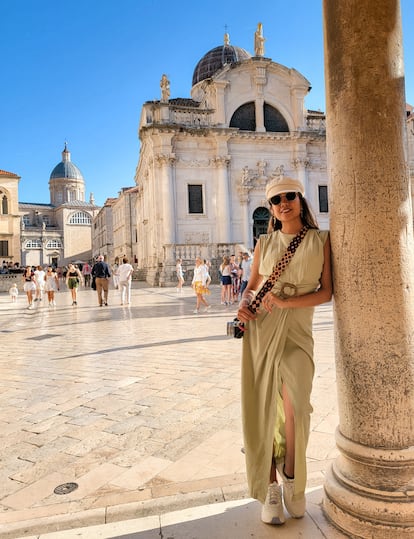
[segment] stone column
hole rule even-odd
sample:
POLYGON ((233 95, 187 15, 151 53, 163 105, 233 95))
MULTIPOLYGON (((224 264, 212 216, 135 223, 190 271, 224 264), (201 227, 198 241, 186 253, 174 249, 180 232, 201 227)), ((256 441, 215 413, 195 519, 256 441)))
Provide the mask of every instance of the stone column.
POLYGON ((172 155, 159 154, 154 157, 155 164, 159 167, 160 173, 160 180, 158 196, 159 196, 162 202, 162 217, 163 243, 169 245, 175 243, 175 190, 173 184, 173 172, 172 168, 176 156, 172 155))
POLYGON ((335 331, 338 397, 340 422, 337 431, 337 442, 340 453, 325 481, 324 513, 337 526, 351 536, 380 539, 414 538, 414 282, 413 223, 407 167, 405 159, 405 104, 400 9, 398 0, 341 0, 324 0, 325 64, 327 99, 327 135, 328 167, 331 180, 331 237, 333 252, 335 307, 335 331))
POLYGON ((228 173, 228 167, 230 160, 229 156, 222 156, 212 160, 213 164, 217 167, 217 197, 216 230, 217 232, 216 243, 227 243, 231 241, 231 215, 230 192, 228 173))

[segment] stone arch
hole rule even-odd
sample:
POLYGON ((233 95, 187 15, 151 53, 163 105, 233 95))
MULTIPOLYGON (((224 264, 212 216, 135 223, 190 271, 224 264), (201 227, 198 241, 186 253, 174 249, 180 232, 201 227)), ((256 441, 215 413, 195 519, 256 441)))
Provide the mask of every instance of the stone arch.
MULTIPOLYGON (((229 127, 235 127, 241 130, 256 131, 256 122, 255 103, 252 101, 242 105, 235 110, 230 121, 229 127)), ((264 102, 263 109, 264 125, 267 132, 289 132, 289 126, 283 114, 278 109, 266 102, 264 102)))

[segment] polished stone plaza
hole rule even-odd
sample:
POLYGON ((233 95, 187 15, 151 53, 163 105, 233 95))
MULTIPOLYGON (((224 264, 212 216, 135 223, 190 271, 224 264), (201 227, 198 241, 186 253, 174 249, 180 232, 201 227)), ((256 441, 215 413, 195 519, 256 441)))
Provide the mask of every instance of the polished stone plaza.
MULTIPOLYGON (((147 538, 160 537, 160 517, 166 526, 186 525, 174 537, 218 538, 271 537, 272 528, 260 523, 260 504, 247 498, 240 416, 240 341, 225 336, 225 323, 233 317, 236 307, 220 305, 220 288, 214 285, 209 300, 213 306, 208 313, 193 314, 195 301, 191 288, 187 286, 180 295, 175 288, 150 288, 141 283, 134 283, 131 305, 121 306, 118 290, 110 290, 109 306, 99 308, 95 291, 80 289, 77 307, 72 307, 69 291, 63 290, 57 294, 56 307, 48 307, 46 297, 30 311, 22 292, 14 305, 5 293, 0 296, 1 343, 0 412, 1 465, 0 478, 0 538, 34 537, 53 532, 50 537, 60 537, 57 530, 87 526, 86 536, 69 529, 62 537, 113 537, 128 533, 128 537, 147 538), (197 518, 207 518, 214 529, 225 515, 248 520, 250 529, 233 533, 222 521, 222 535, 195 532, 189 523, 201 506, 197 518)), ((303 520, 290 520, 278 532, 278 537, 302 537, 309 539, 340 536, 324 521, 320 508, 325 473, 336 455, 334 433, 337 423, 332 321, 332 304, 317 307, 314 326, 316 371, 312 401, 314 409, 308 455, 308 512, 303 520)))

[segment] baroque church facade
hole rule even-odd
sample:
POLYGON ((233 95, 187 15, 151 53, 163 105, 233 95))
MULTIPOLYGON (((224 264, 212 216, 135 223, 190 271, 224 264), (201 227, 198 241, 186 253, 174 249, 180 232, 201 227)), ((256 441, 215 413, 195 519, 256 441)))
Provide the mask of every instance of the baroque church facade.
POLYGON ((326 158, 325 117, 322 112, 306 110, 304 100, 310 89, 310 82, 296 70, 279 64, 264 55, 262 28, 259 23, 255 38, 253 55, 241 48, 230 44, 229 35, 225 34, 223 45, 213 48, 200 59, 194 70, 190 98, 170 98, 170 82, 165 74, 161 80, 161 99, 143 104, 139 127, 141 146, 135 179, 137 187, 136 203, 139 268, 145 269, 148 283, 162 286, 174 283, 176 258, 182 258, 185 265, 193 265, 196 255, 210 260, 215 268, 221 263, 222 256, 252 249, 259 235, 266 232, 269 215, 268 204, 264 196, 266 183, 276 177, 285 175, 296 177, 302 181, 321 228, 328 228, 328 184, 326 158))
POLYGON ((37 266, 42 265, 63 266, 75 261, 89 261, 92 257, 92 248, 91 231, 93 219, 99 210, 91 196, 89 202, 85 202, 85 182, 80 170, 71 160, 71 155, 66 144, 62 153, 62 161, 57 164, 52 171, 49 180, 50 203, 18 202, 18 185, 20 177, 13 173, 0 170, 0 193, 3 203, 0 219, 0 244, 2 251, 1 259, 14 264, 37 266))

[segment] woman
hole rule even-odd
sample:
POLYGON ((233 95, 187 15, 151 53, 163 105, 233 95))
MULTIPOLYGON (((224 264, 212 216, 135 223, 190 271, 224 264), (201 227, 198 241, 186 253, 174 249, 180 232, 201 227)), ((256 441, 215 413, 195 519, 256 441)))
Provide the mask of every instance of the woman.
POLYGON ((23 289, 27 296, 28 304, 28 309, 33 309, 33 295, 36 291, 36 287, 35 276, 31 266, 27 266, 25 270, 23 276, 23 284, 24 282, 23 289))
POLYGON ((48 266, 45 277, 45 289, 47 293, 49 305, 51 307, 56 305, 55 298, 55 292, 59 290, 59 283, 58 276, 51 266, 48 266))
POLYGON ((204 297, 205 294, 209 294, 210 292, 206 285, 208 277, 208 273, 205 265, 200 257, 196 257, 193 280, 192 281, 192 286, 195 292, 196 296, 196 308, 193 312, 197 315, 199 313, 201 304, 206 306, 205 312, 209 310, 210 306, 207 302, 204 297))
POLYGON ((66 276, 66 284, 71 293, 72 301, 72 306, 77 306, 77 292, 79 285, 82 281, 82 275, 78 267, 73 264, 69 264, 68 269, 66 276))
POLYGON ((299 180, 283 177, 269 183, 266 188, 266 197, 270 204, 271 220, 269 224, 269 233, 260 237, 255 249, 250 278, 239 305, 237 316, 246 326, 243 342, 242 383, 242 408, 247 474, 251 496, 263 502, 262 519, 265 523, 283 524, 285 519, 282 501, 282 488, 278 482, 277 471, 283 484, 283 501, 292 518, 300 518, 305 514, 306 448, 309 436, 311 407, 310 396, 314 371, 313 354, 312 323, 314 307, 331 300, 332 286, 329 237, 327 232, 320 232, 303 195, 304 189, 299 180), (270 292, 265 295, 258 313, 254 314, 247 308, 256 292, 272 272, 274 266, 283 256, 290 242, 305 224, 309 229, 289 263, 270 292))
POLYGON ((223 261, 219 268, 220 269, 222 288, 222 293, 221 300, 224 305, 230 305, 231 301, 232 293, 232 281, 231 274, 230 257, 226 256, 223 256, 223 261))

